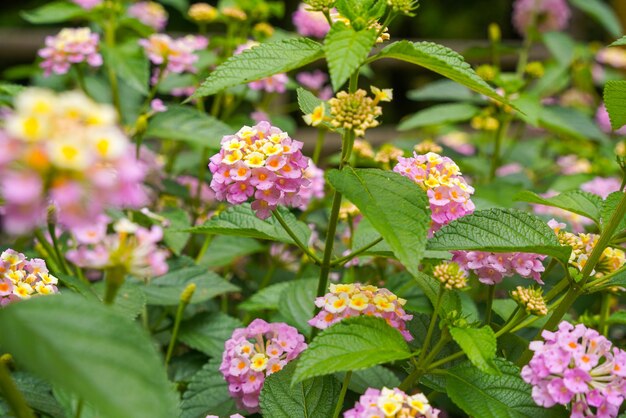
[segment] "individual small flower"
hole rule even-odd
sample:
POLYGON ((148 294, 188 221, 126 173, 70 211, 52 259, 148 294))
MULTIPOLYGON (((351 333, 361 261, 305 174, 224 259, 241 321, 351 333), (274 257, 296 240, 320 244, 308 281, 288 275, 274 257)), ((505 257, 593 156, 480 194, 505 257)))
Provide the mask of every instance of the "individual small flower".
POLYGON ((131 5, 128 10, 129 15, 137 19, 144 24, 151 27, 157 31, 162 31, 167 24, 168 18, 168 14, 161 4, 151 1, 141 1, 131 5))
POLYGON ((427 192, 430 204, 432 222, 430 232, 432 233, 451 221, 474 211, 475 207, 470 197, 474 190, 462 176, 459 168, 450 158, 441 156, 435 153, 429 153, 422 155, 415 154, 410 158, 398 157, 398 163, 393 170, 417 183, 421 188, 427 192))
POLYGON ((312 11, 310 7, 301 2, 298 8, 293 14, 292 19, 297 32, 301 35, 319 38, 324 38, 330 29, 330 26, 326 18, 322 12, 318 11, 312 11))
POLYGON ((558 157, 556 163, 561 169, 561 174, 568 175, 578 174, 583 173, 589 173, 591 170, 591 165, 589 161, 585 159, 578 158, 576 155, 570 154, 571 155, 562 156, 558 157))
MULTIPOLYGON (((286 86, 289 79, 285 73, 280 73, 262 79, 253 81, 247 84, 252 90, 261 90, 270 93, 284 93, 286 90, 286 86)), ((234 56, 240 54, 244 51, 255 47, 259 45, 259 43, 254 41, 249 40, 248 42, 238 46, 234 52, 234 56)))
POLYGON ((397 388, 389 389, 384 387, 381 389, 368 388, 356 404, 354 408, 344 412, 343 418, 374 418, 378 417, 383 418, 438 418, 440 411, 430 405, 428 400, 421 392, 410 396, 403 391, 397 388))
POLYGON ((314 126, 318 126, 326 120, 325 105, 322 103, 314 108, 312 113, 303 115, 303 119, 307 125, 314 126))
POLYGON ((581 190, 591 193, 595 194, 605 199, 612 193, 620 190, 621 185, 621 181, 617 178, 613 177, 609 178, 595 177, 595 178, 585 183, 580 186, 581 190))
MULTIPOLYGON (((113 226, 115 233, 107 235, 96 241, 78 242, 77 248, 69 250, 66 254, 66 258, 79 267, 98 270, 104 270, 110 268, 121 267, 126 272, 140 278, 156 277, 167 273, 168 267, 166 262, 169 252, 159 247, 158 243, 163 239, 163 232, 161 227, 155 225, 148 229, 140 226, 122 217, 113 226)), ((104 228, 106 232, 106 220, 104 220, 104 228)), ((102 226, 94 225, 95 229, 102 226)))
POLYGON ((542 295, 543 291, 539 288, 525 288, 521 286, 517 286, 516 289, 511 292, 511 296, 527 313, 538 316, 543 316, 547 315, 548 311, 545 300, 544 300, 542 295))
POLYGON ((331 284, 329 288, 330 292, 323 296, 316 299, 315 305, 322 310, 308 322, 310 326, 320 329, 324 329, 346 318, 362 315, 372 316, 383 318, 391 326, 399 330, 407 341, 414 339, 406 328, 406 322, 412 320, 412 315, 407 314, 403 307, 407 300, 399 298, 389 290, 370 285, 365 285, 358 283, 351 284, 331 284))
POLYGON ((72 65, 85 62, 92 67, 97 67, 101 66, 103 62, 102 57, 99 52, 99 35, 93 32, 88 28, 64 28, 55 36, 47 36, 45 40, 45 47, 39 50, 38 54, 43 60, 40 65, 44 70, 44 75, 48 76, 53 73, 58 74, 63 74, 67 73, 72 65))
POLYGON ((216 8, 206 3, 201 2, 191 5, 188 11, 188 16, 196 22, 201 23, 209 23, 214 21, 218 17, 218 12, 216 8))
POLYGON ((220 371, 228 383, 229 394, 237 401, 239 407, 253 413, 258 411, 260 393, 266 377, 281 370, 289 362, 296 358, 307 346, 303 336, 294 328, 284 323, 268 323, 261 319, 255 319, 245 328, 239 328, 234 331, 231 338, 226 341, 220 371))
POLYGON ((433 276, 448 290, 465 288, 467 284, 468 273, 460 267, 458 263, 454 262, 443 262, 433 267, 433 276))
POLYGON ((562 31, 567 25, 571 14, 569 6, 565 0, 516 0, 513 6, 513 23, 516 29, 520 34, 527 35, 534 19, 537 29, 540 33, 551 31, 562 31))
POLYGON ((104 1, 102 0, 72 0, 72 2, 78 5, 84 9, 86 10, 90 10, 99 5, 104 1))
POLYGON ((167 107, 163 102, 161 99, 153 99, 150 103, 151 110, 155 113, 159 113, 167 111, 167 107))
POLYGON ((379 122, 375 119, 382 114, 382 110, 378 103, 383 99, 376 94, 374 99, 368 97, 365 90, 359 89, 354 93, 350 93, 343 91, 337 93, 336 96, 328 101, 330 108, 330 124, 335 128, 341 128, 355 131, 356 137, 363 137, 367 129, 379 126, 379 122))
POLYGON ((622 136, 626 136, 626 126, 624 126, 615 131, 613 129, 611 125, 609 115, 606 109, 606 107, 603 102, 598 108, 595 117, 596 122, 601 130, 607 134, 614 133, 622 136))
POLYGON ((360 211, 357 206, 350 202, 344 199, 340 207, 339 216, 338 214, 340 220, 345 221, 349 219, 354 219, 358 217, 362 216, 360 211))
POLYGON ((57 285, 59 280, 49 273, 45 261, 41 259, 27 259, 24 254, 15 251, 11 249, 6 249, 0 256, 0 307, 4 306, 15 301, 28 299, 34 296, 53 294, 58 292, 57 285))
POLYGON ((160 67, 155 70, 159 72, 161 67, 164 67, 165 74, 171 73, 175 73, 179 74, 185 72, 196 73, 194 65, 198 61, 198 56, 195 52, 205 48, 208 42, 206 38, 199 36, 188 35, 180 38, 174 39, 167 35, 163 34, 154 34, 146 39, 140 39, 139 43, 144 49, 149 59, 154 65, 160 67))
POLYGON ((525 278, 531 278, 540 284, 544 284, 541 278, 541 274, 545 269, 542 263, 546 256, 538 254, 513 252, 511 253, 497 253, 478 251, 452 251, 453 256, 452 260, 460 265, 461 268, 467 271, 473 271, 478 277, 481 283, 489 285, 494 285, 501 282, 505 277, 509 277, 516 274, 525 278))
POLYGON ((537 405, 549 408, 557 404, 565 405, 570 409, 572 418, 593 418, 597 417, 612 418, 616 417, 626 394, 626 352, 612 345, 610 341, 596 331, 581 324, 575 326, 563 320, 555 332, 543 331, 542 336, 545 341, 533 341, 529 347, 534 353, 532 359, 521 371, 522 378, 532 386, 532 396, 537 405))
POLYGON ((253 127, 245 126, 235 134, 224 136, 221 142, 221 151, 210 159, 209 167, 212 173, 211 188, 215 191, 217 200, 226 201, 232 204, 240 204, 252 199, 252 208, 260 219, 266 219, 279 204, 299 208, 303 201, 299 194, 303 187, 309 187, 310 181, 304 174, 309 164, 309 159, 303 156, 301 150, 303 143, 292 139, 284 132, 278 128, 271 126, 269 122, 261 122, 253 127))

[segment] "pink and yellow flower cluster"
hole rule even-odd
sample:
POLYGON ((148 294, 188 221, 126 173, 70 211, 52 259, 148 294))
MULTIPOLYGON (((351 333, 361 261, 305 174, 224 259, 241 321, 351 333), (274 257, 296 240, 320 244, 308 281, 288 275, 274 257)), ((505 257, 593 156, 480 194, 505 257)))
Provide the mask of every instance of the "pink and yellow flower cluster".
POLYGON ((331 284, 329 288, 330 292, 323 296, 316 299, 315 305, 322 310, 308 322, 312 327, 324 329, 346 318, 365 315, 383 318, 389 325, 397 329, 408 342, 413 339, 406 327, 406 322, 411 320, 413 316, 406 313, 403 307, 407 300, 399 298, 388 289, 357 283, 352 284, 331 284))
POLYGON ((412 158, 398 157, 398 163, 393 170, 417 183, 422 189, 426 191, 429 199, 432 219, 430 231, 432 233, 451 221, 474 211, 475 207, 471 199, 474 190, 462 176, 459 168, 452 159, 430 152, 423 155, 414 154, 412 158))
POLYGON ((40 65, 44 70, 44 74, 48 76, 53 73, 58 74, 64 74, 68 72, 72 65, 85 62, 92 67, 98 67, 102 65, 103 61, 101 54, 99 52, 99 35, 86 28, 64 28, 55 36, 47 36, 45 40, 45 47, 39 50, 38 54, 43 60, 40 65))
POLYGON ((530 253, 513 252, 509 253, 496 253, 480 251, 453 251, 453 261, 459 264, 461 268, 467 271, 473 270, 481 282, 488 285, 494 285, 500 283, 505 277, 509 277, 517 274, 525 278, 531 278, 540 284, 544 284, 541 278, 541 274, 545 269, 542 263, 546 256, 538 254, 530 253))
POLYGON ((310 180, 305 177, 305 171, 309 166, 309 159, 302 154, 301 149, 304 143, 292 139, 284 132, 266 122, 261 122, 253 127, 244 126, 236 134, 223 137, 220 152, 211 157, 209 167, 212 174, 211 188, 216 192, 216 198, 221 201, 225 200, 232 204, 241 204, 252 198, 252 207, 258 217, 265 220, 279 204, 295 207, 302 205, 301 189, 310 186, 310 180))
POLYGON ((368 388, 356 404, 354 408, 344 412, 344 418, 370 418, 374 417, 387 418, 438 418, 440 411, 430 405, 428 399, 421 393, 409 396, 403 391, 397 388, 389 389, 384 387, 381 389, 368 388))
POLYGON ((532 386, 532 397, 538 405, 549 408, 557 404, 566 405, 570 408, 572 418, 587 418, 596 417, 611 418, 616 417, 626 394, 626 352, 613 346, 611 342, 596 331, 581 324, 575 326, 563 320, 555 332, 543 331, 542 336, 545 341, 534 341, 529 345, 534 354, 528 365, 523 368, 521 374, 523 379, 532 386))
POLYGON ((261 319, 256 319, 245 328, 236 329, 230 339, 226 341, 220 370, 227 382, 229 391, 232 397, 236 399, 239 406, 250 412, 258 411, 260 393, 266 377, 273 373, 280 371, 286 364, 297 357, 307 346, 303 336, 294 328, 284 323, 268 323, 261 319))
POLYGON ((170 73, 175 73, 179 74, 184 72, 195 73, 196 71, 194 64, 198 61, 199 57, 195 52, 206 48, 208 43, 207 39, 201 36, 186 35, 188 36, 175 39, 165 34, 153 34, 149 38, 139 40, 139 44, 143 47, 150 61, 159 68, 155 69, 155 73, 152 80, 154 84, 159 76, 162 77, 170 73), (162 69, 165 73, 160 75, 162 69))
POLYGON ((0 306, 4 306, 15 301, 28 299, 34 296, 51 294, 58 292, 57 285, 58 279, 49 273, 45 261, 41 259, 35 259, 27 260, 24 254, 8 249, 3 252, 0 256, 0 306))

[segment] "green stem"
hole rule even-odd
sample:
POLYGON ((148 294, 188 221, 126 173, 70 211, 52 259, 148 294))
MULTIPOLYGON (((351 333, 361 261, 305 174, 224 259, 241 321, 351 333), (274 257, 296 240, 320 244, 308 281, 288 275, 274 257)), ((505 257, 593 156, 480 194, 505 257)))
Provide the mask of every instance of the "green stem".
POLYGON ((107 269, 105 273, 105 284, 106 282, 105 290, 104 303, 107 305, 111 305, 114 303, 117 293, 119 289, 123 284, 125 279, 126 270, 122 267, 116 266, 107 269))
POLYGON ((35 237, 41 245, 46 253, 46 256, 52 259, 48 261, 48 265, 51 260, 55 267, 51 269, 53 273, 58 272, 62 272, 62 270, 60 262, 57 258, 57 254, 53 247, 49 242, 40 229, 35 229, 34 232, 35 237))
POLYGON ((494 296, 495 296, 496 284, 489 286, 489 290, 487 296, 486 307, 486 311, 485 315, 484 324, 485 325, 489 326, 491 323, 493 309, 492 311, 494 296))
POLYGON ((74 418, 79 418, 81 417, 84 404, 84 402, 82 398, 79 398, 74 416, 74 418))
POLYGON ((439 340, 435 345, 430 352, 423 361, 423 364, 429 364, 445 346, 450 340, 448 335, 447 328, 446 329, 446 336, 439 339, 439 340))
POLYGON ((355 257, 366 251, 381 242, 384 238, 380 237, 379 238, 360 248, 343 257, 337 259, 331 262, 331 266, 336 266, 341 265, 351 260, 355 257))
POLYGON ((510 118, 505 115, 499 122, 499 126, 495 133, 494 138, 494 151, 492 155, 491 162, 489 178, 490 181, 494 180, 498 168, 500 164, 500 158, 502 143, 508 129, 510 122, 510 118))
MULTIPOLYGON (((118 81, 114 67, 109 63, 107 63, 107 69, 113 104, 116 110, 120 123, 122 122, 122 113, 118 81)), ((117 26, 115 11, 111 11, 111 12, 104 27, 105 37, 105 43, 108 49, 114 49, 116 43, 115 34, 117 26)))
POLYGON ((204 256, 210 245, 214 236, 212 235, 207 235, 204 241, 202 246, 199 251, 195 259, 196 264, 199 264, 204 256))
POLYGON ((72 274, 62 254, 56 235, 56 229, 54 224, 48 221, 48 231, 50 235, 52 242, 52 246, 60 267, 66 275, 70 275, 72 274))
POLYGON ((600 317, 599 324, 599 331, 603 336, 608 336, 609 329, 608 318, 610 314, 610 310, 612 302, 612 296, 609 292, 605 292, 602 296, 600 317))
POLYGON ((322 128, 318 128, 318 133, 315 147, 313 157, 313 163, 317 166, 319 162, 320 157, 324 142, 325 139, 326 129, 322 128))
POLYGON ((445 287, 440 284, 439 290, 436 302, 434 308, 433 316, 432 316, 422 348, 418 361, 421 366, 428 350, 432 336, 437 320, 439 312, 445 291, 445 287))
POLYGON ((178 336, 181 322, 183 317, 184 311, 191 299, 196 288, 196 284, 189 284, 183 291, 181 295, 177 310, 171 337, 169 343, 166 354, 165 361, 165 366, 167 366, 171 359, 173 352, 178 336))
POLYGON ((259 286, 259 290, 263 289, 268 286, 274 273, 276 270, 276 263, 274 263, 271 259, 270 261, 270 265, 259 286))
POLYGON ((283 228, 293 240, 296 245, 308 256, 317 264, 321 263, 320 259, 301 241, 285 221, 280 214, 278 210, 274 210, 273 213, 274 217, 276 218, 283 228))
POLYGON ((338 418, 340 414, 343 407, 344 400, 348 387, 352 375, 352 371, 348 371, 345 375, 342 386, 341 391, 337 400, 333 415, 333 418, 338 418))
POLYGON ((434 369, 442 365, 457 359, 465 355, 464 351, 460 351, 458 352, 453 354, 433 363, 429 365, 429 369, 434 369))
POLYGON ((342 194, 335 190, 334 194, 329 222, 322 261, 316 296, 320 297, 324 295, 328 286, 328 276, 330 271, 332 254, 337 224, 338 222, 340 206, 341 206, 342 194))
POLYGON ((7 367, 4 362, 0 361, 0 392, 9 405, 10 408, 16 418, 35 418, 35 415, 32 410, 28 405, 24 397, 11 377, 11 375, 7 367))

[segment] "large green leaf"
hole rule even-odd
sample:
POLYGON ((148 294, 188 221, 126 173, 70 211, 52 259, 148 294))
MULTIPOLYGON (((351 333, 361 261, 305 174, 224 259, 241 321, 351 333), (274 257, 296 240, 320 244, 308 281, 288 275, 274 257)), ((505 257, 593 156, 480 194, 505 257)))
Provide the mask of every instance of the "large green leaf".
POLYGON ((612 128, 616 130, 620 128, 626 124, 626 81, 622 80, 611 80, 606 83, 604 90, 604 100, 611 123, 612 128))
POLYGON ((27 302, 17 303, 0 310, 0 346, 14 357, 21 366, 48 381, 55 387, 73 392, 97 409, 102 417, 115 418, 126 416, 130 410, 135 418, 169 418, 177 416, 177 397, 168 380, 160 358, 147 334, 125 317, 109 307, 69 293, 61 295, 37 298, 27 302))
POLYGON ((323 56, 322 46, 316 42, 306 38, 296 38, 264 43, 246 50, 239 54, 232 57, 215 69, 196 91, 192 97, 202 97, 212 95, 226 88, 249 82, 296 69, 319 59, 323 56))
POLYGON ((121 78, 131 87, 144 95, 148 95, 149 91, 150 66, 144 52, 135 41, 111 48, 103 44, 102 51, 108 65, 114 68, 120 78, 121 78))
MULTIPOLYGON (((53 395, 51 386, 45 381, 38 377, 23 371, 15 371, 11 376, 20 392, 23 394, 28 405, 36 411, 42 412, 55 418, 62 418, 65 416, 62 407, 53 395)), ((3 416, 1 412, 0 410, 0 416, 3 416)))
POLYGON ((192 108, 184 106, 172 106, 165 112, 159 113, 151 118, 145 136, 168 140, 173 140, 185 142, 200 147, 208 147, 214 149, 219 149, 222 137, 234 133, 233 129, 222 122, 204 113, 192 108))
MULTIPOLYGON (((232 206, 211 219, 202 225, 186 230, 195 233, 241 236, 288 243, 293 243, 292 239, 285 231, 277 220, 273 217, 263 220, 259 219, 250 208, 250 204, 245 204, 232 206)), ((285 208, 280 207, 278 209, 286 222, 294 232, 301 242, 307 243, 310 236, 310 230, 306 224, 297 220, 291 212, 285 208)))
POLYGON ((376 59, 389 58, 393 58, 419 65, 444 76, 475 91, 503 103, 506 100, 500 95, 479 76, 474 71, 461 55, 446 47, 432 42, 410 42, 405 40, 393 43, 384 48, 380 53, 376 55, 376 59))
POLYGON ((312 113, 315 108, 324 102, 309 91, 301 87, 297 87, 297 98, 300 109, 303 114, 308 114, 312 113))
POLYGON ((34 24, 43 24, 64 22, 72 19, 84 16, 87 12, 81 7, 76 4, 66 1, 55 1, 53 2, 46 3, 35 9, 21 12, 21 16, 27 21, 34 24))
POLYGON ((351 167, 347 167, 342 170, 332 170, 327 173, 327 178, 330 184, 358 207, 362 213, 378 231, 393 251, 395 255, 411 273, 416 274, 425 249, 427 233, 431 222, 428 199, 425 193, 417 184, 397 173, 375 169, 355 169, 351 167))
MULTIPOLYGON (((624 192, 617 191, 610 194, 602 204, 601 210, 602 226, 604 228, 606 227, 617 207, 624 195, 624 192)), ((615 234, 622 232, 626 227, 626 217, 623 217, 614 233, 615 234)))
POLYGON ((369 316, 360 316, 343 320, 323 331, 310 343, 308 348, 301 355, 293 379, 294 383, 300 382, 312 377, 330 374, 337 372, 365 369, 380 364, 407 358, 411 355, 407 344, 400 332, 386 323, 383 319, 369 316))
POLYGON ((292 378, 298 361, 293 361, 287 365, 280 371, 269 376, 264 382, 260 397, 260 405, 263 416, 275 418, 291 418, 295 417, 310 418, 331 418, 341 385, 333 376, 320 376, 291 385, 292 378))
POLYGON ((301 333, 309 335, 311 329, 307 322, 313 317, 315 309, 314 303, 318 279, 303 279, 291 281, 281 293, 278 304, 278 310, 287 323, 296 327, 301 333))
POLYGON ((180 418, 203 418, 208 415, 229 416, 237 412, 234 399, 230 395, 228 389, 228 384, 224 379, 219 369, 220 360, 212 360, 193 376, 186 391, 184 392, 181 404, 181 411, 180 418))
POLYGON ((178 337, 181 342, 212 357, 220 358, 224 350, 224 344, 226 340, 230 338, 235 329, 243 326, 241 321, 226 314, 219 312, 214 313, 208 312, 195 315, 192 319, 182 322, 178 337))
POLYGON ((212 267, 221 267, 230 264, 240 258, 245 256, 263 251, 266 247, 257 240, 250 238, 225 235, 218 235, 212 239, 206 252, 198 264, 203 266, 212 267))
POLYGON ((463 328, 451 327, 449 330, 451 335, 454 340, 465 353, 471 363, 483 372, 490 374, 501 374, 494 362, 496 356, 497 340, 494 332, 488 325, 480 328, 463 328))
POLYGON ((535 204, 539 204, 563 209, 589 218, 598 224, 600 221, 600 207, 602 203, 602 199, 598 196, 594 194, 578 190, 564 192, 552 197, 542 197, 530 191, 521 191, 513 198, 517 201, 522 201, 535 204))
POLYGON ((398 130, 403 131, 433 125, 461 122, 468 120, 477 114, 480 109, 470 104, 464 103, 454 103, 452 104, 446 104, 436 105, 420 111, 404 119, 398 126, 398 130))
POLYGON ((570 0, 572 4, 590 16, 602 25, 609 33, 615 37, 618 37, 622 35, 622 27, 620 22, 613 9, 603 0, 570 0))
POLYGON ((344 83, 348 80, 351 75, 367 58, 375 42, 378 33, 373 29, 358 31, 342 23, 337 23, 332 26, 325 39, 323 48, 327 58, 332 86, 335 91, 339 90, 344 83))
POLYGON ((497 376, 484 373, 478 369, 469 362, 465 362, 445 371, 447 385, 446 386, 448 397, 470 416, 485 418, 560 418, 567 416, 561 406, 547 409, 537 405, 531 397, 531 386, 526 384, 521 378, 519 368, 503 359, 496 359, 495 363, 503 374, 497 376))
POLYGON ((429 249, 440 250, 474 250, 500 252, 508 252, 512 251, 545 254, 566 262, 572 249, 560 245, 554 232, 545 222, 533 215, 515 209, 489 209, 476 212, 453 221, 435 233, 434 237, 429 242, 429 249))

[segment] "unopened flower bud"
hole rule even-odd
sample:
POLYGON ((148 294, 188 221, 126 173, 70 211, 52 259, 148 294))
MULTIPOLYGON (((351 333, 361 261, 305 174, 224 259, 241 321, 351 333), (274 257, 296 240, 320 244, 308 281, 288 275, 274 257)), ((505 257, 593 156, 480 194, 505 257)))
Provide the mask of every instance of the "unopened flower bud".
POLYGON ((541 78, 544 74, 544 67, 542 63, 538 61, 534 61, 529 63, 528 63, 525 68, 525 72, 529 75, 535 78, 541 78))
POLYGON ((404 14, 408 16, 414 16, 413 11, 417 9, 419 5, 417 0, 387 0, 387 4, 391 7, 393 11, 404 14))
POLYGON ((47 208, 47 223, 50 225, 56 225, 57 221, 57 209, 55 204, 50 204, 47 208))
POLYGON ((191 284, 187 285, 181 294, 180 299, 181 302, 185 304, 189 304, 197 287, 195 283, 189 283, 191 284))
POLYGON ((443 262, 434 267, 433 271, 433 275, 447 290, 457 289, 461 289, 467 286, 468 273, 464 270, 455 262, 443 262))
POLYGON ((542 295, 542 290, 538 288, 524 288, 519 286, 511 292, 511 296, 527 313, 539 316, 543 316, 547 315, 548 311, 545 301, 542 295))
POLYGON ((496 43, 500 42, 501 38, 501 31, 499 25, 496 23, 491 23, 488 28, 489 38, 492 43, 496 43))

